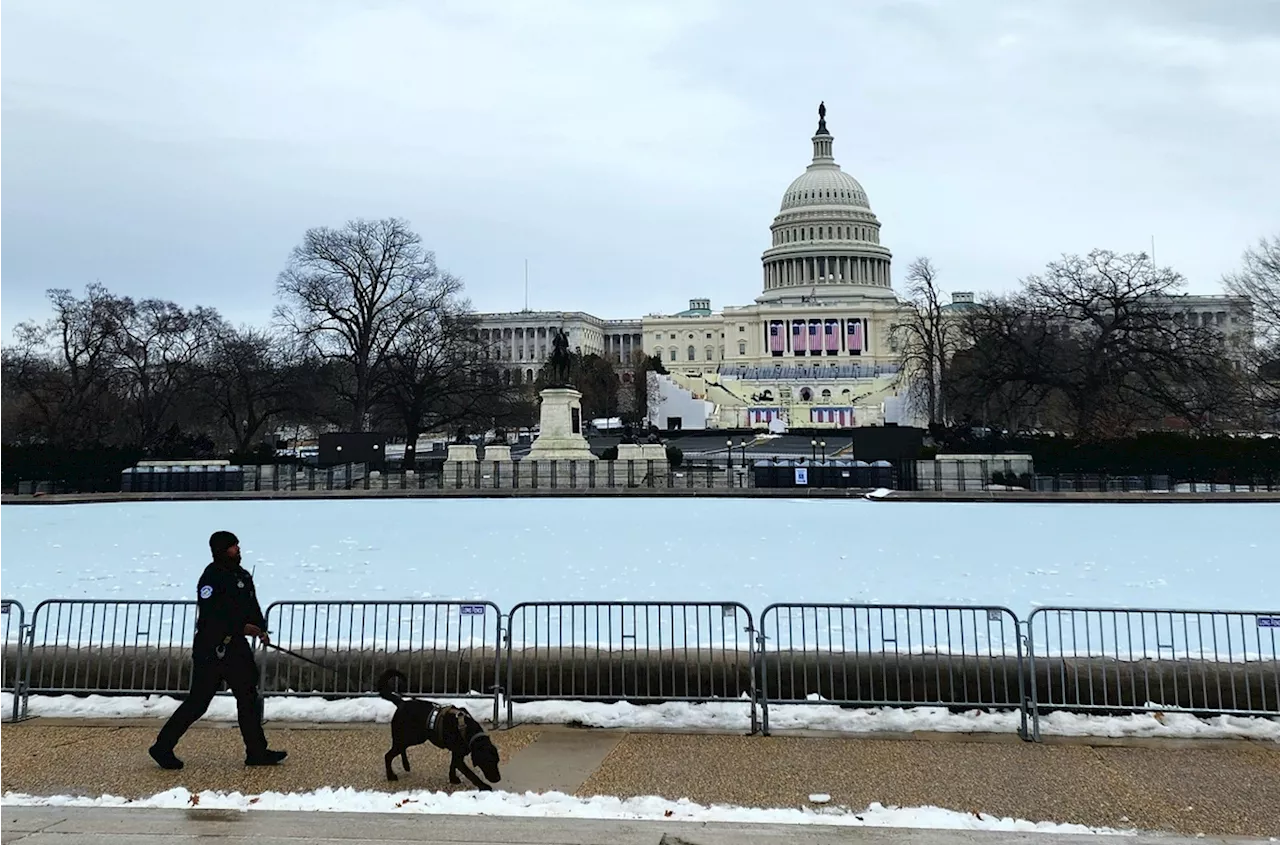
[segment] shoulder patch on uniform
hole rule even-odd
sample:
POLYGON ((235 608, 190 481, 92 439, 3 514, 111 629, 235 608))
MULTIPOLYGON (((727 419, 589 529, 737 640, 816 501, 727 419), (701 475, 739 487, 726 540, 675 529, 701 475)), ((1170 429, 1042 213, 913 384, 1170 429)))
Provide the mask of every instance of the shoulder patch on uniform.
POLYGON ((199 594, 200 598, 204 599, 208 599, 213 593, 213 589, 211 585, 205 585, 200 588, 199 594))

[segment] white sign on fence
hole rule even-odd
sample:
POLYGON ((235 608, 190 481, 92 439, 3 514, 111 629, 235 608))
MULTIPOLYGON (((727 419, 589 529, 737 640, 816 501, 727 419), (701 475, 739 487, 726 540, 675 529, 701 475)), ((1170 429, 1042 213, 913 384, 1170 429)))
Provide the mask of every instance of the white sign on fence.
POLYGON ((808 481, 807 476, 808 471, 806 467, 796 467, 794 471, 795 475, 795 484, 798 486, 807 486, 808 481))

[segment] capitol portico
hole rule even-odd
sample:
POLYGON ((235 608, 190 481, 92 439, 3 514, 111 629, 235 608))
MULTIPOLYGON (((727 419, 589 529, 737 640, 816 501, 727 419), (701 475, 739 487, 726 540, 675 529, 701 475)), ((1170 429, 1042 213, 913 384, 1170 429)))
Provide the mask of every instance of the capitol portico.
POLYGON ((761 292, 751 304, 712 310, 710 300, 694 298, 683 312, 625 320, 603 320, 582 312, 518 312, 481 315, 481 336, 520 383, 535 378, 548 353, 551 334, 563 326, 574 351, 605 356, 624 367, 624 380, 640 355, 656 355, 671 374, 657 384, 660 401, 650 414, 660 427, 702 428, 795 427, 846 427, 884 422, 887 413, 896 420, 897 357, 889 342, 889 329, 901 308, 892 290, 891 251, 881 243, 881 227, 862 185, 839 166, 822 104, 808 167, 786 189, 770 229, 770 242, 762 257, 761 292))

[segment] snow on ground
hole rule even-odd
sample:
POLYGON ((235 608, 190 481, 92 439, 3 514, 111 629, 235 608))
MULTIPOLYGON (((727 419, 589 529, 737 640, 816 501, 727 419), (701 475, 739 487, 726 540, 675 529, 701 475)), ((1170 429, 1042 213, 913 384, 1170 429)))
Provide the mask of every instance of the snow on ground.
MULTIPOLYGON (((939 707, 845 709, 824 705, 775 705, 768 708, 772 731, 813 730, 855 734, 927 731, 958 733, 1015 733, 1020 727, 1020 717, 1017 711, 952 713, 939 707)), ((573 723, 600 728, 718 730, 742 732, 750 727, 749 707, 745 702, 684 703, 645 705, 547 701, 514 704, 514 716, 518 723, 563 724, 573 723)), ((1204 719, 1166 709, 1156 713, 1112 717, 1055 712, 1041 717, 1041 729, 1044 734, 1073 736, 1193 738, 1245 738, 1280 742, 1280 718, 1222 716, 1204 719)), ((29 700, 30 715, 59 718, 168 718, 180 701, 168 696, 129 697, 92 695, 85 697, 32 695, 29 700)), ((265 699, 265 718, 272 722, 389 723, 395 706, 377 697, 328 701, 317 697, 270 697, 265 699)), ((478 719, 492 720, 492 699, 437 699, 467 709, 478 719)), ((210 706, 207 719, 232 722, 236 719, 234 699, 220 695, 210 706)), ((11 717, 12 695, 3 696, 3 719, 11 717)))
POLYGON ((4 562, 3 596, 22 601, 29 611, 46 598, 192 599, 196 577, 208 559, 207 536, 216 529, 235 530, 264 601, 291 599, 489 599, 505 609, 521 601, 598 600, 740 601, 756 612, 771 602, 1003 604, 1023 616, 1039 604, 1258 610, 1280 606, 1280 581, 1270 576, 1280 504, 905 503, 891 508, 868 501, 745 499, 439 499, 408 500, 270 501, 111 503, 4 508, 0 549, 4 562))
POLYGON ((307 793, 263 793, 259 795, 206 791, 194 795, 181 787, 140 800, 131 800, 107 795, 97 798, 61 796, 37 796, 7 792, 0 803, 11 806, 112 807, 185 809, 195 805, 202 809, 311 811, 510 816, 654 821, 756 823, 1039 832, 1065 834, 1133 834, 1129 831, 1070 824, 1030 821, 930 807, 899 808, 874 803, 862 810, 831 806, 766 809, 723 805, 703 806, 687 800, 673 801, 653 796, 622 799, 609 796, 579 798, 557 792, 523 793, 462 791, 451 793, 422 791, 386 792, 326 788, 307 793))

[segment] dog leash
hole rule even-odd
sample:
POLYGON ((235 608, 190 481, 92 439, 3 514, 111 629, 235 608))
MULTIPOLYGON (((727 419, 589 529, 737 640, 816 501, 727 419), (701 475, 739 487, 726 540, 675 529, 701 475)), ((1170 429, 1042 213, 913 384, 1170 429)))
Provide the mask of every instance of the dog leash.
POLYGON ((264 643, 264 647, 271 648, 295 658, 323 669, 338 674, 338 670, 325 664, 273 643, 264 643))

